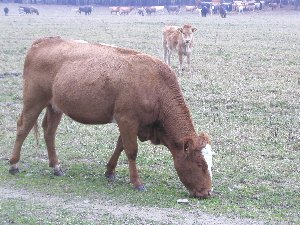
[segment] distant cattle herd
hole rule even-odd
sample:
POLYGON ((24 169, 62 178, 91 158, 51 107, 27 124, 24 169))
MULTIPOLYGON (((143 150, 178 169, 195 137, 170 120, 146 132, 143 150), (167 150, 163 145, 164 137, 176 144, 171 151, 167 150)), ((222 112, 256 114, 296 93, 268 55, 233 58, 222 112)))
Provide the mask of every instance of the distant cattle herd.
POLYGON ((20 6, 19 9, 19 15, 24 14, 34 14, 39 15, 39 12, 37 8, 30 6, 31 7, 20 6))
MULTIPOLYGON (((273 9, 284 7, 285 5, 292 4, 292 8, 297 10, 300 2, 300 0, 294 0, 290 1, 284 0, 238 0, 234 1, 228 0, 221 1, 211 0, 196 1, 196 5, 189 5, 185 6, 177 5, 155 6, 136 7, 130 6, 114 6, 108 7, 110 14, 115 15, 122 15, 137 14, 142 16, 147 15, 151 16, 157 14, 177 14, 185 12, 186 13, 196 13, 204 17, 208 15, 219 14, 223 18, 225 18, 228 12, 235 12, 242 13, 247 11, 249 12, 257 10, 261 10, 266 7, 275 10, 273 9)), ((39 12, 37 8, 32 6, 19 6, 18 10, 20 15, 32 14, 39 15, 39 12)), ((94 6, 88 5, 84 6, 79 6, 79 8, 72 10, 78 14, 91 15, 94 6)), ((9 13, 9 8, 5 6, 3 10, 6 17, 9 13)))
MULTIPOLYGON (((284 1, 280 0, 251 0, 221 1, 224 3, 219 3, 215 1, 207 0, 208 1, 195 1, 199 4, 195 5, 189 5, 185 6, 177 5, 157 6, 135 7, 129 7, 115 6, 109 7, 110 14, 121 15, 128 15, 132 12, 139 15, 149 15, 149 16, 157 14, 177 14, 185 12, 186 13, 196 13, 204 17, 208 15, 219 14, 222 18, 226 18, 227 12, 235 12, 242 13, 247 11, 249 12, 257 10, 261 10, 266 7, 273 10, 278 7, 282 7, 288 3, 284 1), (123 9, 126 8, 125 13, 124 13, 123 9)), ((294 0, 292 2, 294 10, 298 8, 298 1, 300 2, 300 0, 294 0)))

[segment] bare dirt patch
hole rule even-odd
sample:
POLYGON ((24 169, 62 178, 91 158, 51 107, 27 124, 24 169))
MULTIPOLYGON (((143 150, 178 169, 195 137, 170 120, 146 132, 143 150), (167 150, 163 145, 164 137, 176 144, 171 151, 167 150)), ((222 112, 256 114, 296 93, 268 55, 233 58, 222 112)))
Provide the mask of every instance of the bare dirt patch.
POLYGON ((25 203, 36 205, 43 204, 50 212, 55 214, 55 210, 66 210, 73 215, 83 214, 86 220, 95 222, 99 218, 104 215, 110 214, 118 219, 125 218, 137 219, 146 223, 146 221, 151 221, 163 224, 220 224, 224 225, 229 224, 264 224, 263 222, 257 221, 253 221, 249 219, 231 218, 220 216, 219 217, 207 214, 200 211, 190 211, 175 209, 168 209, 152 207, 140 207, 128 204, 122 204, 112 201, 104 200, 98 197, 94 197, 90 196, 86 198, 75 196, 56 196, 44 193, 31 191, 23 189, 17 189, 0 186, 0 200, 19 200, 25 203))

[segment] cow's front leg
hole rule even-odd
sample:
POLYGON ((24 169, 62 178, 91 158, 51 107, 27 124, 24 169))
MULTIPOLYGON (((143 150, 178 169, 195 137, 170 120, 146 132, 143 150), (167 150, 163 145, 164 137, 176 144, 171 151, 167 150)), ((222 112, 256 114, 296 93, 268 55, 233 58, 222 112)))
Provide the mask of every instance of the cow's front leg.
POLYGON ((133 184, 134 188, 140 191, 144 191, 146 189, 145 188, 140 179, 136 165, 136 161, 138 150, 137 139, 138 127, 138 123, 134 122, 134 120, 130 120, 126 119, 118 123, 121 136, 123 144, 124 150, 126 154, 128 160, 130 177, 130 182, 133 184))
POLYGON ((51 105, 48 105, 46 111, 45 116, 43 120, 42 126, 44 130, 44 137, 46 144, 48 153, 49 161, 49 166, 53 168, 54 175, 59 176, 63 176, 64 174, 59 164, 58 159, 56 152, 55 145, 55 136, 57 128, 60 122, 62 117, 62 113, 54 110, 51 105))

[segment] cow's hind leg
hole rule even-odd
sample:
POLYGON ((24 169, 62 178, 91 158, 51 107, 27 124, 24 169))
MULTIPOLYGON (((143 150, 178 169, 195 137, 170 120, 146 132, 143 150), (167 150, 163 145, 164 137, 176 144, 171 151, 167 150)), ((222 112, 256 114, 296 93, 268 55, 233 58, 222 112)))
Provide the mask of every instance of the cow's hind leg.
POLYGON ((54 170, 54 175, 59 176, 65 175, 64 174, 62 170, 61 170, 56 152, 55 145, 55 136, 58 125, 59 124, 62 117, 62 112, 55 111, 51 105, 48 105, 47 108, 45 116, 43 120, 42 126, 44 130, 44 137, 46 144, 48 153, 49 161, 49 166, 53 168, 54 170))
POLYGON ((107 169, 105 175, 109 180, 113 181, 115 178, 115 168, 116 168, 119 157, 124 148, 123 149, 123 144, 121 136, 119 136, 115 150, 113 154, 107 164, 107 169))
POLYGON ((20 116, 17 121, 17 134, 12 155, 9 162, 11 166, 9 171, 11 174, 15 174, 19 172, 18 163, 20 159, 20 154, 22 145, 24 141, 36 122, 39 115, 45 106, 41 104, 32 104, 30 105, 24 106, 23 110, 20 116))

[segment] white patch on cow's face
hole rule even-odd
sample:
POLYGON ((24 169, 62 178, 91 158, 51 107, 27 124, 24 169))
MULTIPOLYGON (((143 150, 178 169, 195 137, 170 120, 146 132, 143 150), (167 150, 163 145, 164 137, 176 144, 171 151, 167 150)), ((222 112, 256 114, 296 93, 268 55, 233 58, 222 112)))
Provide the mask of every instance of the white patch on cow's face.
POLYGON ((211 169, 213 165, 212 164, 212 155, 216 154, 212 151, 211 145, 207 144, 205 147, 205 148, 202 149, 202 154, 204 158, 205 159, 208 166, 208 169, 210 174, 211 180, 212 178, 212 171, 211 169))

